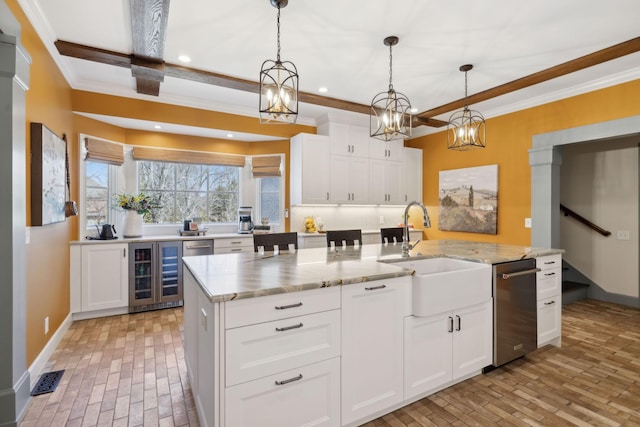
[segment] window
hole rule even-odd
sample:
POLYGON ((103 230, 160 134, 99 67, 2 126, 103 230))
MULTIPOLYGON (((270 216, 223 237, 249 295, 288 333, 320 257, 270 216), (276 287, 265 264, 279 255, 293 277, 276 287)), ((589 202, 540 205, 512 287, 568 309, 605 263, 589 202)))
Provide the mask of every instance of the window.
POLYGON ((109 208, 110 196, 109 186, 110 182, 109 175, 109 165, 105 163, 90 161, 85 161, 85 207, 86 225, 88 227, 110 222, 109 208))
POLYGON ((277 176, 278 177, 267 177, 259 178, 259 198, 260 208, 259 210, 261 218, 268 217, 270 224, 280 224, 280 214, 281 210, 280 195, 281 177, 277 176))
POLYGON ((237 217, 240 183, 240 168, 233 166, 217 166, 162 162, 158 161, 138 161, 138 184, 139 190, 157 199, 161 207, 152 213, 150 221, 158 223, 180 223, 185 219, 193 219, 197 222, 220 222, 224 223, 235 222, 237 217))

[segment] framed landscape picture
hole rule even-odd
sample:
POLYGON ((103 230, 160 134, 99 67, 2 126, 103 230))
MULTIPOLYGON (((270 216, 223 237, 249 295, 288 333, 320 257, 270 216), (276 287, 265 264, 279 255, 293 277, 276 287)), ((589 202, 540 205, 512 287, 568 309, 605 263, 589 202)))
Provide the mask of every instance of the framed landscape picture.
POLYGON ((65 206, 66 196, 65 192, 66 176, 65 162, 66 148, 66 143, 54 133, 41 123, 31 123, 31 218, 32 226, 38 226, 65 221, 65 206))
POLYGON ((498 182, 498 165, 493 165, 483 166, 445 171, 440 171, 439 178, 439 230, 458 231, 489 234, 497 234, 498 182))

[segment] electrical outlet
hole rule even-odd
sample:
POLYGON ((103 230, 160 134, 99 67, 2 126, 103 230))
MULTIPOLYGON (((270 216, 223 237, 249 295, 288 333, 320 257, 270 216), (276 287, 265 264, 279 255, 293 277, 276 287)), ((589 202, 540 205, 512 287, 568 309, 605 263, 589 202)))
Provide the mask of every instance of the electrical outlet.
POLYGON ((532 225, 531 218, 525 218, 525 228, 531 228, 532 225))
POLYGON ((617 239, 620 240, 630 240, 630 231, 628 230, 618 230, 617 233, 617 239))
POLYGON ((384 224, 384 216, 381 215, 379 218, 379 224, 382 225, 384 224))
POLYGON ((45 335, 48 334, 49 330, 49 318, 47 315, 44 320, 44 331, 45 335))

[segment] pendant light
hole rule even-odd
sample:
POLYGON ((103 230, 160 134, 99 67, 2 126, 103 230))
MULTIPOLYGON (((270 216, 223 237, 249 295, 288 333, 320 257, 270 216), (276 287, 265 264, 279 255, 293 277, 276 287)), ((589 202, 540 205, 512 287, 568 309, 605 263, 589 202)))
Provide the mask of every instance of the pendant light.
POLYGON ((264 61, 260 72, 260 84, 259 101, 260 123, 296 123, 298 112, 298 76, 296 67, 292 62, 280 60, 280 10, 288 5, 288 0, 270 0, 271 5, 277 8, 277 57, 275 61, 271 60, 264 61))
POLYGON ((485 120, 480 112, 469 109, 467 103, 467 74, 474 66, 470 64, 460 66, 459 70, 465 73, 465 105, 463 110, 453 113, 449 120, 447 132, 447 140, 448 148, 463 151, 475 148, 483 148, 486 146, 485 141, 485 120))
POLYGON ((392 82, 392 47, 398 43, 399 38, 395 36, 389 36, 384 39, 384 45, 389 47, 389 87, 387 91, 377 94, 372 101, 370 111, 370 136, 385 141, 400 139, 411 136, 411 106, 410 102, 406 96, 394 90, 392 82))

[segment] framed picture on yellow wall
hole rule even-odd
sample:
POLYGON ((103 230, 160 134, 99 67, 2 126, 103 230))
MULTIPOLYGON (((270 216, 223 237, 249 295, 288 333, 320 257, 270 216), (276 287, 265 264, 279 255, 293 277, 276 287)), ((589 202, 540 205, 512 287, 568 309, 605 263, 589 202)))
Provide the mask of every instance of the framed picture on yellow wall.
POLYGON ((65 160, 66 142, 41 123, 32 122, 30 127, 31 133, 31 226, 40 226, 65 221, 65 206, 66 196, 65 192, 66 176, 66 165, 65 160))
POLYGON ((439 172, 439 230, 456 231, 491 234, 497 234, 498 192, 498 165, 483 166, 443 171, 439 172))

